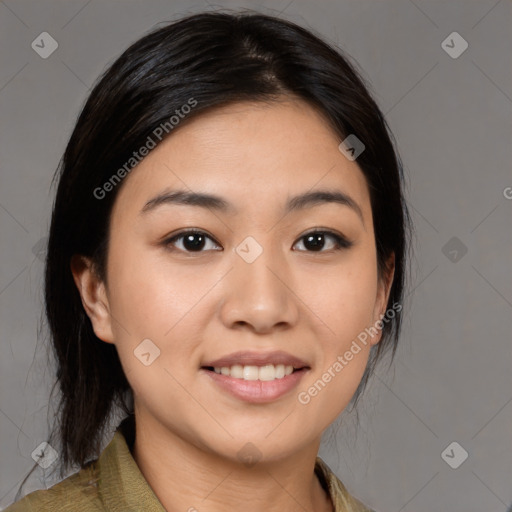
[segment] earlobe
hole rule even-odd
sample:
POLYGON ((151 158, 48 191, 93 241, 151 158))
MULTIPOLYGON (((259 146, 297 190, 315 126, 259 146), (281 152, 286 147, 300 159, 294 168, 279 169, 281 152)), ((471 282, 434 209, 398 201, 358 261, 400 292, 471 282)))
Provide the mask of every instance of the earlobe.
POLYGON ((93 329, 97 337, 106 342, 113 343, 114 341, 109 305, 104 283, 97 275, 94 269, 90 258, 80 255, 74 255, 71 259, 70 266, 74 281, 80 294, 83 306, 92 323, 93 329))
POLYGON ((377 344, 380 340, 382 336, 382 324, 381 318, 386 315, 386 309, 394 277, 395 267, 395 256, 393 252, 386 263, 386 272, 379 280, 379 285, 374 312, 374 326, 378 327, 378 333, 372 338, 371 343, 373 345, 377 344))

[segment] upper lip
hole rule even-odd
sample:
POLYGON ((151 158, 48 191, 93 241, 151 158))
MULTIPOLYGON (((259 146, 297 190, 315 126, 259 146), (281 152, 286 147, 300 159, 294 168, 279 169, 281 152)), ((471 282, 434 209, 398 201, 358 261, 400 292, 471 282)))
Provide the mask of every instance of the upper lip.
POLYGON ((262 366, 271 364, 276 365, 281 364, 286 365, 290 365, 297 369, 308 367, 307 363, 297 357, 282 351, 263 352, 245 351, 239 351, 222 357, 218 359, 205 362, 201 367, 214 367, 218 368, 223 367, 229 367, 235 365, 247 366, 246 365, 262 366))

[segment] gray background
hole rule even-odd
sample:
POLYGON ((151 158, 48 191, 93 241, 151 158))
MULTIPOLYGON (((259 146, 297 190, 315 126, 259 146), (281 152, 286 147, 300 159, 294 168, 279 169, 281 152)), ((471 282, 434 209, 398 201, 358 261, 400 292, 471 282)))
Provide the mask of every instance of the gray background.
MULTIPOLYGON (((0 86, 1 152, 0 225, 2 256, 0 270, 0 325, 2 356, 0 360, 0 510, 12 502, 19 483, 33 465, 31 453, 48 435, 48 401, 54 370, 42 335, 38 333, 41 318, 43 263, 38 248, 48 229, 52 200, 49 190, 51 179, 80 109, 95 79, 128 45, 160 22, 205 9, 247 7, 291 19, 313 30, 346 50, 359 64, 396 137, 407 175, 407 197, 416 227, 415 250, 401 345, 392 371, 381 365, 361 404, 361 424, 358 428, 353 414, 342 414, 340 428, 329 430, 320 453, 352 493, 380 512, 474 511, 505 512, 512 503, 512 376, 511 367, 512 247, 511 213, 512 179, 512 4, 510 0, 454 1, 350 1, 202 2, 72 0, 67 2, 5 0, 0 2, 0 86), (48 59, 42 59, 30 46, 41 32, 48 31, 60 46, 48 59), (455 440, 470 454, 458 469, 452 469, 440 455, 455 440), (452 58, 440 44, 456 30, 470 45, 458 58, 452 58)), ((30 491, 53 484, 38 466, 26 488, 30 491)), ((459 457, 459 447, 449 455, 459 457)))

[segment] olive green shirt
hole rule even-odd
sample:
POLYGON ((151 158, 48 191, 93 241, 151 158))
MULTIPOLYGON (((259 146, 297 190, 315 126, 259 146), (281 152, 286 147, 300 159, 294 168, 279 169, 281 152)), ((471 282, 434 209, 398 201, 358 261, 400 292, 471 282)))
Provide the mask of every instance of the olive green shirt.
MULTIPOLYGON (((46 490, 33 491, 7 508, 4 512, 156 512, 166 512, 136 464, 131 452, 133 445, 133 425, 126 418, 119 426, 110 442, 101 453, 98 459, 90 462, 82 469, 46 490)), ((322 485, 331 498, 335 512, 373 512, 349 494, 342 483, 321 459, 317 457, 315 471, 322 485)), ((190 506, 191 511, 196 510, 190 506)))

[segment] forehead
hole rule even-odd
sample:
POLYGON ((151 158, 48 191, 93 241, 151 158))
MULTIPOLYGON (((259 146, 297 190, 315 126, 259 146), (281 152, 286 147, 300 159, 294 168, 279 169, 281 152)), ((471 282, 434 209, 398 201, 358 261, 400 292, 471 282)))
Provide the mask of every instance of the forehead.
POLYGON ((217 108, 196 116, 177 128, 142 160, 125 179, 114 206, 113 219, 122 208, 124 217, 138 214, 147 201, 164 190, 177 189, 199 192, 209 192, 229 199, 238 212, 246 210, 256 213, 265 205, 271 209, 282 205, 286 197, 317 188, 335 188, 348 194, 358 202, 365 217, 371 214, 368 191, 365 178, 356 162, 349 160, 337 149, 341 141, 324 116, 305 102, 288 100, 279 102, 265 103, 244 102, 217 108))

